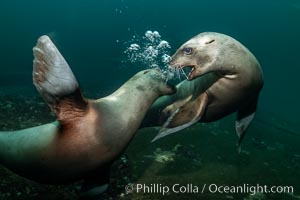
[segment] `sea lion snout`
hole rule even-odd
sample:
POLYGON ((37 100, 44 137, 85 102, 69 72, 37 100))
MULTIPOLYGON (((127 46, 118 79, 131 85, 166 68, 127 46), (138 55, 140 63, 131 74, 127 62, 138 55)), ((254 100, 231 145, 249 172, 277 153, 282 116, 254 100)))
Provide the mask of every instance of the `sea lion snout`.
POLYGON ((166 85, 167 89, 166 87, 167 93, 168 95, 175 94, 177 90, 176 86, 169 83, 166 83, 166 85))
POLYGON ((216 59, 219 54, 218 47, 219 43, 218 42, 218 34, 214 33, 205 32, 197 35, 186 42, 181 46, 179 48, 171 58, 169 65, 172 70, 176 70, 183 73, 186 76, 187 80, 192 80, 197 77, 209 72, 214 71, 212 67, 216 59))
POLYGON ((141 75, 140 78, 144 82, 148 82, 147 84, 157 88, 161 96, 162 95, 167 95, 174 94, 176 91, 176 87, 173 85, 167 82, 167 75, 166 75, 158 68, 154 68, 156 69, 150 69, 144 70, 139 73, 137 73, 141 75))
POLYGON ((199 72, 196 74, 200 73, 202 67, 201 63, 203 63, 206 56, 205 52, 200 52, 200 55, 198 55, 197 48, 193 46, 194 44, 192 45, 182 45, 175 53, 171 58, 170 63, 169 61, 170 70, 179 72, 185 75, 185 76, 187 80, 191 80, 196 76, 195 74, 197 70, 199 72), (204 57, 204 59, 201 58, 204 57))

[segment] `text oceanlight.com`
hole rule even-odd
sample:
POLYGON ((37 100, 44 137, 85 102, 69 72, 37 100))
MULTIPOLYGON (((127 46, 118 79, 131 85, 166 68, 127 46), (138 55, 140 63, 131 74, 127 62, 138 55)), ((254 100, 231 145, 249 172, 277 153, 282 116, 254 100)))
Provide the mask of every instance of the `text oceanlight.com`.
POLYGON ((228 185, 206 184, 201 185, 189 184, 184 185, 178 184, 169 185, 157 184, 129 184, 125 186, 126 193, 133 193, 156 194, 160 194, 165 195, 169 193, 192 194, 202 194, 206 192, 210 193, 229 194, 248 194, 253 195, 257 193, 266 193, 264 194, 272 193, 276 194, 277 193, 293 193, 294 191, 293 186, 270 186, 257 184, 255 185, 246 184, 238 185, 228 185))

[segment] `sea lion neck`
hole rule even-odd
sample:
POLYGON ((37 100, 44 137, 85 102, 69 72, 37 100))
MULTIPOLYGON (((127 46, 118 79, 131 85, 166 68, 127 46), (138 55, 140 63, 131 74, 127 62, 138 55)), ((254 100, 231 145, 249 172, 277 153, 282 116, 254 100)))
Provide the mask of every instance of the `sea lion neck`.
POLYGON ((164 94, 161 93, 159 89, 158 83, 153 84, 142 82, 145 80, 139 79, 132 79, 127 82, 112 94, 103 99, 108 100, 111 104, 122 105, 127 112, 130 110, 135 112, 138 113, 139 111, 143 112, 144 110, 144 106, 142 105, 151 105, 154 101, 156 99, 160 96, 164 94), (139 104, 137 107, 137 105, 131 106, 131 102, 135 102, 138 100, 139 104))

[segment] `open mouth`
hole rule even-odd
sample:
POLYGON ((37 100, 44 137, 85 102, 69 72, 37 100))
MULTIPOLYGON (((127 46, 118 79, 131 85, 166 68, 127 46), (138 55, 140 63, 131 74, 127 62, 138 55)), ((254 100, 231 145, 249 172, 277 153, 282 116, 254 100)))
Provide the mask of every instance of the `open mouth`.
POLYGON ((174 73, 175 70, 177 75, 180 79, 181 75, 182 74, 187 80, 191 80, 194 77, 195 67, 194 65, 188 65, 184 66, 186 65, 174 64, 176 65, 170 65, 169 69, 170 68, 174 73))
POLYGON ((193 75, 195 71, 195 66, 191 66, 193 65, 189 66, 182 66, 181 69, 184 74, 188 80, 190 80, 194 77, 193 75))

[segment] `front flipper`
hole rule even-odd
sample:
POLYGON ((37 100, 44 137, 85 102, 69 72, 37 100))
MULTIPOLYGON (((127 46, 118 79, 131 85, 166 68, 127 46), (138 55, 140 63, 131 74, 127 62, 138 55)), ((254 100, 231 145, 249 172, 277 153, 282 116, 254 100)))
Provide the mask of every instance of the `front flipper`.
POLYGON ((153 142, 161 138, 189 127, 198 122, 201 118, 203 114, 206 109, 208 102, 208 96, 206 93, 202 93, 201 95, 196 98, 189 101, 174 111, 167 120, 163 126, 159 133, 152 141, 153 142))
POLYGON ((78 83, 68 64, 48 36, 41 36, 38 40, 36 45, 33 49, 34 56, 33 67, 33 82, 36 87, 38 91, 44 99, 48 104, 51 109, 56 115, 59 121, 63 121, 66 119, 70 119, 85 110, 87 104, 83 97, 79 88, 78 83), (78 113, 74 116, 74 112, 78 113))
POLYGON ((239 138, 238 141, 237 146, 239 153, 241 150, 241 143, 250 124, 254 118, 257 105, 258 98, 254 98, 256 99, 252 101, 244 107, 240 109, 237 113, 237 118, 235 124, 235 126, 236 132, 239 138))

